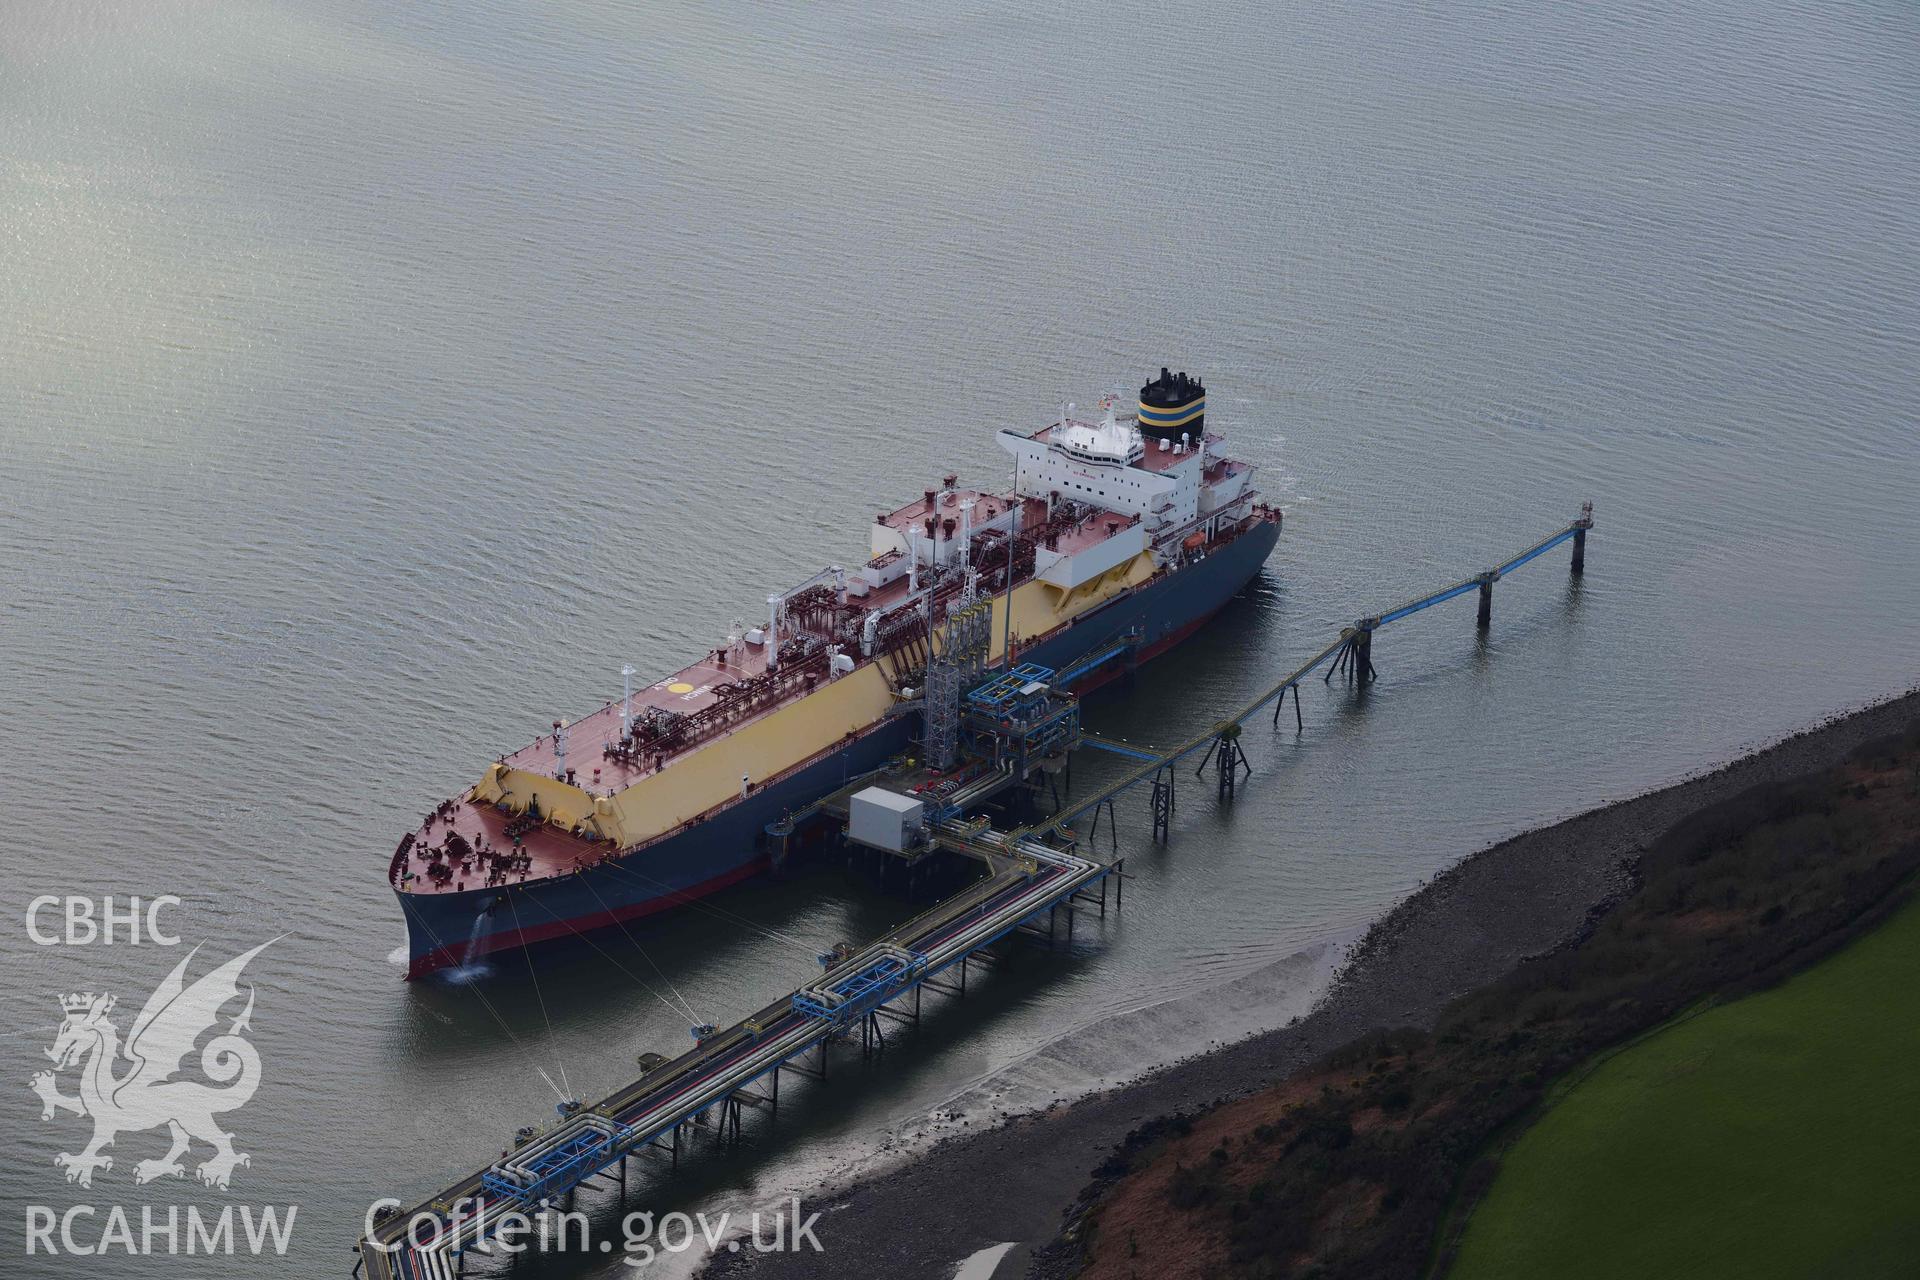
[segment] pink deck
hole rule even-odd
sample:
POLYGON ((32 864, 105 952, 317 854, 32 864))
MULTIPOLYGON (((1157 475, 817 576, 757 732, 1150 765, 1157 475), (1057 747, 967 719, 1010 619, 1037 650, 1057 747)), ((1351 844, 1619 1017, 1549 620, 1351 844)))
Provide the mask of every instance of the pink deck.
POLYGON ((951 491, 956 496, 951 505, 943 501, 946 490, 936 490, 931 504, 923 497, 880 517, 878 523, 902 533, 922 523, 930 513, 938 518, 952 517, 957 520, 960 515, 960 504, 970 499, 978 501, 974 514, 975 527, 1002 514, 1010 504, 1010 495, 990 493, 977 490, 957 488, 951 491))
MULTIPOLYGON (((572 723, 566 730, 568 766, 575 772, 575 782, 592 795, 610 795, 659 770, 656 761, 627 764, 604 756, 604 749, 621 741, 621 704, 616 700, 572 723)), ((631 700, 636 719, 645 708, 656 707, 691 714, 715 703, 715 688, 765 673, 766 664, 765 646, 742 645, 740 658, 720 662, 718 650, 654 685, 635 689, 631 700)), ((551 732, 502 759, 511 768, 553 777, 561 765, 551 732)))
POLYGON ((416 876, 409 886, 415 893, 456 892, 565 875, 613 854, 614 846, 608 842, 590 843, 541 822, 522 834, 518 852, 530 861, 525 871, 514 870, 501 879, 489 880, 488 860, 476 855, 467 871, 455 865, 453 878, 441 885, 427 879, 427 869, 450 833, 457 832, 475 849, 510 854, 515 852, 513 839, 505 833, 515 815, 499 812, 490 805, 459 799, 444 816, 433 817, 418 830, 416 842, 403 868, 416 876))

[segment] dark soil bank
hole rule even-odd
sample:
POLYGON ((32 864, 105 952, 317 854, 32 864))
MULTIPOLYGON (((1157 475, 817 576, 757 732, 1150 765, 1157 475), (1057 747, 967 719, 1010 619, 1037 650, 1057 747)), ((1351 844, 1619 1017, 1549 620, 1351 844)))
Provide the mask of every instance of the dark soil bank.
POLYGON ((1630 888, 1629 862, 1677 821, 1764 782, 1794 778, 1833 767, 1858 746, 1902 730, 1920 716, 1920 693, 1910 693, 1802 733, 1709 774, 1530 832, 1471 856, 1376 922, 1323 1002, 1298 1023, 1183 1061, 1132 1084, 990 1130, 952 1137, 909 1166, 840 1192, 816 1228, 823 1254, 721 1256, 707 1274, 728 1277, 946 1277, 967 1254, 1005 1241, 1021 1242, 997 1275, 1021 1274, 1028 1251, 1051 1240, 1095 1169, 1128 1133, 1152 1118, 1200 1108, 1277 1084, 1298 1069, 1373 1028, 1429 1026, 1449 1001, 1505 975, 1516 963, 1576 938, 1599 910, 1630 888))

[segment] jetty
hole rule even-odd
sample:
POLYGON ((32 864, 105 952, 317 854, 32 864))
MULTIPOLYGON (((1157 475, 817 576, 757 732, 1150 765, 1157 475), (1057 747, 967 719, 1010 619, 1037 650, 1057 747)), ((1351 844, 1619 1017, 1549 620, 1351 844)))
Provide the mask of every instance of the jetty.
POLYGON ((631 1162, 653 1158, 676 1170, 685 1140, 702 1131, 738 1141, 745 1110, 778 1111, 782 1074, 823 1079, 836 1045, 874 1055, 886 1046, 886 1023, 919 1020, 925 990, 964 996, 969 967, 1020 934, 1056 941, 1062 922, 1070 938, 1076 909, 1107 911, 1110 885, 1116 910, 1124 888, 1124 860, 1118 857, 1116 799, 1137 785, 1150 784, 1153 837, 1171 839, 1178 770, 1198 753, 1197 776, 1214 769, 1216 798, 1226 804, 1250 767, 1241 741, 1244 724, 1271 706, 1276 726, 1290 691, 1300 724, 1299 685, 1316 671, 1362 683, 1377 678, 1371 654, 1375 632, 1444 602, 1478 592, 1477 625, 1490 626, 1493 584, 1556 547, 1572 543, 1571 572, 1581 575, 1593 516, 1588 503, 1576 521, 1489 569, 1381 612, 1360 617, 1317 653, 1203 731, 1165 749, 1084 732, 1071 688, 1136 655, 1131 641, 1111 642, 1056 671, 1026 663, 963 673, 949 705, 922 704, 921 713, 952 750, 940 767, 904 761, 861 778, 767 829, 777 866, 808 832, 829 831, 840 844, 910 868, 944 856, 970 860, 976 878, 921 914, 857 949, 843 945, 821 956, 821 976, 726 1028, 698 1027, 693 1047, 674 1058, 645 1054, 640 1077, 597 1103, 565 1102, 549 1127, 521 1129, 504 1155, 415 1205, 380 1215, 358 1246, 354 1271, 381 1280, 454 1280, 505 1226, 567 1204, 588 1185, 613 1188, 624 1204, 631 1162), (1078 748, 1128 758, 1134 767, 1087 794, 1059 804, 1042 820, 999 831, 976 812, 985 801, 1017 787, 1039 797, 1078 748), (1096 853, 1101 820, 1108 822, 1109 859, 1096 853))

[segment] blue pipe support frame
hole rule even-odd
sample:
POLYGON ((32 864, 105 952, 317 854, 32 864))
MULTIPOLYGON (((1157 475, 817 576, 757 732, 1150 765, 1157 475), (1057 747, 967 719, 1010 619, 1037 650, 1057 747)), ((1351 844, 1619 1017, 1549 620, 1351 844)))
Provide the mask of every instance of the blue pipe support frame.
POLYGON ((1362 619, 1356 626, 1362 630, 1373 630, 1501 579, 1512 571, 1586 531, 1589 525, 1583 520, 1567 528, 1493 569, 1428 596, 1411 601, 1377 617, 1362 619))
POLYGON ((1411 602, 1377 618, 1363 619, 1362 624, 1371 623, 1370 627, 1363 625, 1361 629, 1374 630, 1455 597, 1477 589, 1481 584, 1481 578, 1476 577, 1419 600, 1411 602))
POLYGON ((1137 747, 1112 739, 1104 738, 1093 735, 1083 735, 1080 741, 1082 745, 1136 760, 1143 761, 1156 761, 1161 759, 1159 754, 1148 749, 1137 747))
POLYGON ((1112 646, 1097 656, 1076 662, 1073 666, 1062 671, 1056 677, 1055 682, 1062 686, 1070 686, 1088 674, 1109 662, 1126 654, 1135 647, 1131 641, 1123 641, 1112 646))
POLYGON ((522 1184, 490 1170, 483 1175, 483 1185, 488 1192, 526 1205, 571 1188, 610 1165, 630 1147, 631 1131, 621 1125, 610 1133, 591 1132, 579 1135, 560 1146, 540 1154, 531 1164, 534 1181, 522 1184))
POLYGON ((903 994, 925 975, 927 958, 923 953, 911 952, 900 956, 884 955, 865 968, 825 986, 824 990, 840 999, 831 1001, 821 999, 818 993, 824 988, 818 987, 795 992, 791 1002, 795 1011, 841 1025, 903 994))
POLYGON ((1221 726, 1246 721, 1350 645, 1356 634, 1371 631, 1456 597, 1485 588, 1502 576, 1564 542, 1577 538, 1593 528, 1590 503, 1579 519, 1542 542, 1493 569, 1375 616, 1363 617, 1338 640, 1287 677, 1239 709, 1219 726, 1170 750, 1148 755, 1134 771, 1057 812, 1051 819, 1036 825, 1035 832, 1060 831, 1069 823, 1168 766, 1178 763, 1190 754, 1211 746, 1221 726))
POLYGON ((1585 531, 1585 525, 1576 525, 1565 530, 1530 550, 1500 566, 1494 572, 1496 576, 1501 576, 1571 539, 1585 531))
POLYGON ((1055 683, 1055 674, 1052 669, 1036 664, 1026 663, 1001 673, 966 693, 964 700, 969 706, 984 712, 994 712, 1013 706, 1022 700, 1023 690, 1031 685, 1047 685, 1055 683))

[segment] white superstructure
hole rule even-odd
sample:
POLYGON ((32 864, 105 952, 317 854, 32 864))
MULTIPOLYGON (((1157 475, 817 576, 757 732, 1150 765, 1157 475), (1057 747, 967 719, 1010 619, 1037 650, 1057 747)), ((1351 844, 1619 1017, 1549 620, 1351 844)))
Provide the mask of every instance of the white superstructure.
POLYGON ((1249 465, 1220 457, 1213 448, 1221 439, 1214 435, 1168 439, 1144 435, 1133 416, 1121 416, 1110 401, 1100 421, 1085 421, 1065 413, 1059 421, 1032 435, 1003 429, 997 438, 1016 459, 1015 491, 1022 497, 1047 501, 1050 510, 1062 502, 1080 503, 1136 519, 1146 546, 1201 531, 1210 537, 1219 518, 1237 518, 1251 494, 1249 465))

